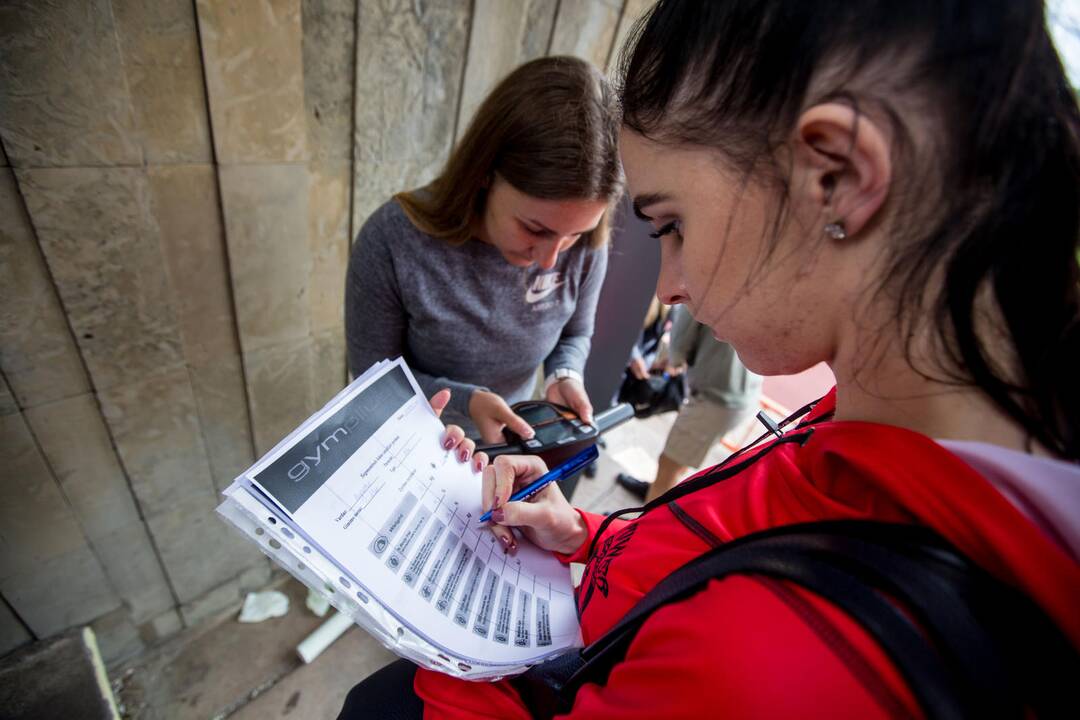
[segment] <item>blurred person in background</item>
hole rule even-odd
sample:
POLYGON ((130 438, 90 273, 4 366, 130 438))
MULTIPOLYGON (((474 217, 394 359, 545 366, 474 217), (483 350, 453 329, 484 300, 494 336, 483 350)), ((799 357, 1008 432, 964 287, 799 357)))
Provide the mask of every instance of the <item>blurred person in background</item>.
POLYGON ((670 342, 671 318, 671 308, 654 297, 646 313, 640 337, 631 350, 631 358, 625 373, 631 378, 645 381, 653 370, 662 370, 667 351, 667 346, 670 342))
POLYGON ((678 306, 673 309, 670 341, 664 371, 673 376, 687 372, 690 395, 686 403, 680 407, 659 460, 655 478, 651 483, 626 473, 618 473, 616 482, 637 497, 649 502, 663 494, 684 477, 690 468, 700 468, 712 447, 728 433, 744 424, 757 410, 761 393, 762 377, 751 372, 741 363, 732 345, 715 340, 709 327, 696 322, 685 307, 678 306))
POLYGON ((672 324, 670 307, 654 298, 647 311, 641 334, 631 350, 631 357, 624 370, 616 401, 628 403, 633 406, 635 417, 644 418, 678 410, 686 400, 688 394, 685 377, 666 372, 672 324))

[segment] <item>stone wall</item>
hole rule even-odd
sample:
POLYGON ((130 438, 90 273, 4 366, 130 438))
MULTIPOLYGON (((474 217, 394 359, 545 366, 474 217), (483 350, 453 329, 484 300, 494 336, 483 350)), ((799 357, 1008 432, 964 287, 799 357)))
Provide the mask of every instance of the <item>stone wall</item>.
POLYGON ((365 217, 392 193, 430 180, 485 93, 509 70, 526 60, 549 53, 576 54, 607 68, 627 30, 649 4, 643 0, 13 0, 0 4, 0 559, 0 653, 76 625, 93 625, 107 659, 117 660, 235 604, 245 590, 267 583, 271 566, 254 546, 237 538, 213 513, 218 493, 243 469, 339 389, 345 380, 342 296, 349 241, 365 217))

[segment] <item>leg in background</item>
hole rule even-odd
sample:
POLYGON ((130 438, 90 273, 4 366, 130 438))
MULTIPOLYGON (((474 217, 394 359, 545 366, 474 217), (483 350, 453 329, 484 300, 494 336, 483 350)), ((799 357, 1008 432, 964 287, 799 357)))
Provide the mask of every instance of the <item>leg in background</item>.
POLYGON ((694 396, 681 409, 670 431, 662 454, 659 460, 656 480, 647 491, 646 501, 651 501, 666 492, 687 476, 689 469, 702 467, 710 450, 722 437, 752 416, 757 404, 739 408, 730 408, 710 401, 705 398, 694 396))
POLYGON ((666 453, 661 455, 655 480, 650 486, 645 497, 645 503, 649 502, 663 494, 676 485, 684 477, 690 468, 671 458, 666 453))

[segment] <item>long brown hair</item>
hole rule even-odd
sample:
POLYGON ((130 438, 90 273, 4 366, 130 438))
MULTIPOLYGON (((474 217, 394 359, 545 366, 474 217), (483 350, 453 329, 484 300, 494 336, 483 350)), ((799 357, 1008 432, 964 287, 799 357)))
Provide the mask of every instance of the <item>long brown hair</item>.
POLYGON ((600 247, 608 241, 610 208, 622 193, 623 178, 616 145, 620 123, 615 94, 607 79, 590 63, 573 57, 553 56, 526 62, 501 81, 480 106, 463 137, 455 147, 440 175, 426 187, 396 194, 395 198, 415 226, 421 231, 454 244, 462 244, 472 236, 474 221, 482 215, 487 188, 496 173, 522 193, 541 199, 609 200, 609 209, 586 240, 590 247, 600 247))

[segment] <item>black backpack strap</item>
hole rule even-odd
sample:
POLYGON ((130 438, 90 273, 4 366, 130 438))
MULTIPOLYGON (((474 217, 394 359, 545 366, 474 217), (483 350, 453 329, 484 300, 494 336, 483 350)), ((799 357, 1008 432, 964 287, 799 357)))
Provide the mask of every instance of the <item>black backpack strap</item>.
MULTIPOLYGON (((586 682, 604 684, 614 666, 623 659, 636 633, 656 609, 698 593, 712 580, 735 574, 755 574, 793 582, 837 604, 876 639, 901 673, 929 718, 949 718, 1021 716, 1028 707, 1044 718, 1077 711, 1077 699, 1067 692, 1080 673, 1080 657, 1043 613, 1022 594, 971 564, 926 528, 860 521, 836 521, 784 527, 754 534, 726 544, 691 561, 657 584, 613 629, 581 651, 563 659, 560 668, 542 681, 557 692, 550 713, 568 711, 579 688, 586 682)), ((534 701, 543 699, 533 688, 534 701)))
POLYGON ((641 626, 659 607, 688 598, 703 589, 708 582, 734 574, 755 574, 791 581, 834 602, 863 625, 874 637, 889 637, 890 645, 886 650, 912 687, 919 688, 920 704, 936 707, 935 718, 961 718, 966 716, 947 687, 945 664, 921 638, 918 630, 900 609, 846 571, 829 563, 807 543, 806 529, 789 527, 745 537, 698 557, 664 579, 637 604, 617 626, 582 651, 584 665, 566 684, 567 690, 574 692, 585 682, 605 683, 614 665, 622 660, 641 626))
POLYGON ((923 527, 848 521, 827 524, 827 533, 809 536, 807 544, 819 544, 826 560, 841 567, 878 592, 900 603, 915 619, 925 639, 943 659, 948 670, 951 690, 959 696, 970 713, 980 717, 1022 716, 1029 708, 1039 717, 1080 717, 1080 702, 1071 689, 1080 678, 1080 656, 1048 616, 1021 590, 1000 580, 968 560, 938 535, 923 527))

